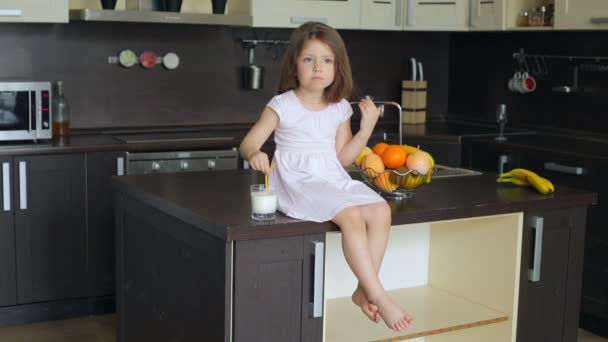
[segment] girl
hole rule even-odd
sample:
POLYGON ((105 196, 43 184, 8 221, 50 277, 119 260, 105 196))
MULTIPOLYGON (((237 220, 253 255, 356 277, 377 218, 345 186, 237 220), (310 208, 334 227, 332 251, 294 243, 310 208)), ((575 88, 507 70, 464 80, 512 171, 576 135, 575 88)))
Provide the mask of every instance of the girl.
POLYGON ((318 23, 306 23, 293 32, 283 65, 278 94, 270 101, 258 120, 248 133, 240 146, 240 153, 253 169, 269 174, 270 168, 268 155, 259 149, 274 130, 275 149, 274 160, 277 169, 270 174, 270 182, 276 190, 279 210, 290 217, 317 222, 331 221, 338 225, 343 235, 343 248, 346 261, 360 283, 351 298, 371 320, 378 322, 381 317, 388 327, 396 331, 404 330, 413 323, 413 317, 388 296, 378 278, 378 274, 387 244, 391 220, 391 210, 385 200, 361 182, 352 180, 343 167, 351 164, 366 145, 379 116, 379 110, 369 98, 363 99, 359 104, 362 115, 359 131, 353 136, 351 131, 350 118, 352 110, 347 100, 352 88, 352 79, 350 65, 344 44, 337 31, 326 25, 318 23))

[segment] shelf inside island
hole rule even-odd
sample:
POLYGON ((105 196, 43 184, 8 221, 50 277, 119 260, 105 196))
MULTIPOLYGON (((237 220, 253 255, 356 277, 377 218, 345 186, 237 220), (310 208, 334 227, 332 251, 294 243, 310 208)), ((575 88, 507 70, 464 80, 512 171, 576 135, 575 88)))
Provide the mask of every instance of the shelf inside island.
POLYGON ((328 233, 326 237, 325 308, 324 342, 370 341, 397 341, 424 338, 419 341, 434 342, 476 341, 489 340, 500 342, 515 341, 520 272, 522 225, 523 215, 518 213, 458 220, 396 226, 392 227, 388 247, 380 274, 381 280, 390 295, 415 317, 415 322, 409 329, 399 332, 389 330, 383 322, 373 323, 351 302, 351 295, 357 285, 356 279, 350 272, 342 253, 341 233, 328 233))

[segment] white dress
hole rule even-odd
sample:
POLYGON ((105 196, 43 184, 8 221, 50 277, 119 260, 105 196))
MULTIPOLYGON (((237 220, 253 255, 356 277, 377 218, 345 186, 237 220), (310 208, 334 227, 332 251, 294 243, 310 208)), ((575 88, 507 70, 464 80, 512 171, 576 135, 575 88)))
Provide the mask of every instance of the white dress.
POLYGON ((352 108, 345 99, 320 111, 310 111, 304 107, 293 91, 288 91, 273 98, 267 105, 277 113, 280 120, 274 135, 276 146, 274 161, 278 164, 270 176, 270 185, 276 189, 278 200, 278 209, 286 215, 294 218, 317 222, 323 222, 331 220, 344 208, 361 205, 383 202, 383 198, 363 183, 352 179, 339 162, 336 151, 336 135, 338 126, 352 115, 352 108))

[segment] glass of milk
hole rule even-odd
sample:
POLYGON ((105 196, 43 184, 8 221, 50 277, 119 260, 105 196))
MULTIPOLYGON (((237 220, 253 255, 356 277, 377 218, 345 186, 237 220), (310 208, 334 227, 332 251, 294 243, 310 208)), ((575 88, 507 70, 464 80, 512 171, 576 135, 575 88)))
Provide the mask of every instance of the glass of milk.
POLYGON ((252 219, 257 220, 275 220, 275 213, 277 206, 277 197, 275 191, 272 187, 265 188, 265 184, 255 184, 250 186, 251 199, 252 211, 252 219))

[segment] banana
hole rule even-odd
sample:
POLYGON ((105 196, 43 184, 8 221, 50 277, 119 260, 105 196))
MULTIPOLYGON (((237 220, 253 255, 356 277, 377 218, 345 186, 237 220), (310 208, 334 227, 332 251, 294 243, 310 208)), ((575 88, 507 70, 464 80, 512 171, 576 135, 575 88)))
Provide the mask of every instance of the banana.
POLYGON ((529 170, 520 168, 516 168, 508 172, 501 174, 498 179, 499 182, 504 181, 509 181, 515 184, 520 183, 527 183, 534 187, 538 191, 543 194, 553 193, 554 187, 552 183, 546 179, 533 172, 529 170))
POLYGON ((508 182, 518 186, 530 186, 530 184, 525 180, 513 177, 505 177, 497 179, 497 182, 508 182))
POLYGON ((426 184, 431 183, 432 174, 434 171, 434 170, 431 166, 431 168, 427 174, 426 177, 426 184))

